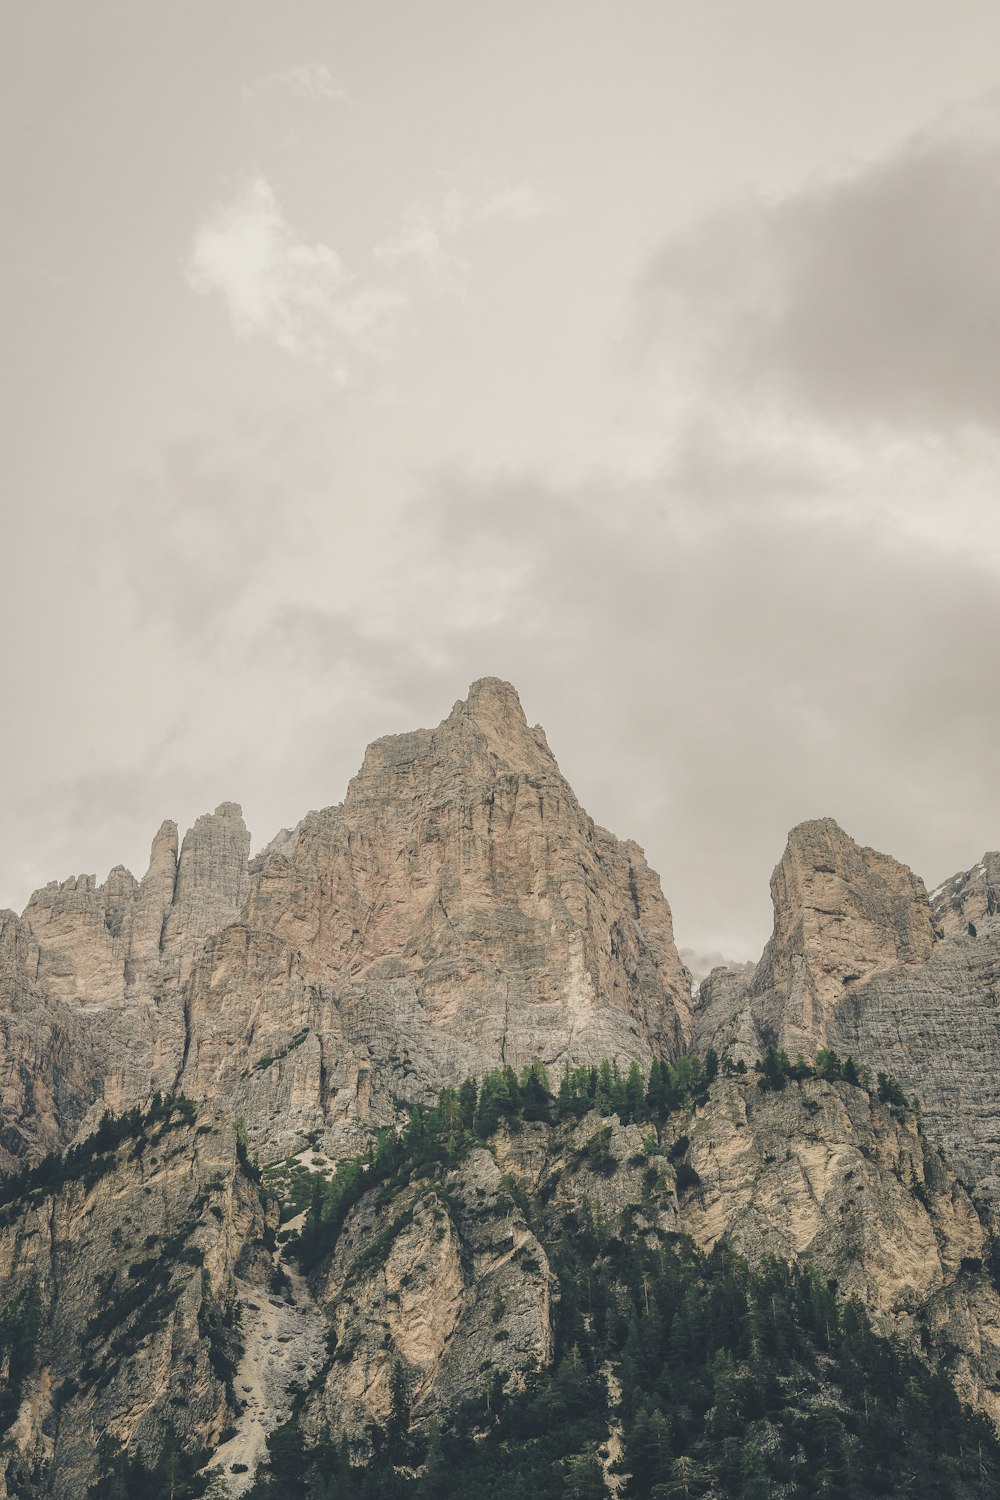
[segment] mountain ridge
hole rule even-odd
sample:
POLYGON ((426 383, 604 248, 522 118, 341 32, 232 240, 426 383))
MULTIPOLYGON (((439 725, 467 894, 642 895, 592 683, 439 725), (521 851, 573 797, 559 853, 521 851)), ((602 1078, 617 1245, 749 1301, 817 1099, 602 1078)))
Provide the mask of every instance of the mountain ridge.
MULTIPOLYGON (((821 1449, 812 1411, 836 1408, 838 1494, 869 1495, 851 1466, 895 1496, 868 1413, 851 1407, 806 1307, 830 1297, 825 1338, 871 1373, 897 1357, 872 1353, 852 1319, 908 1351, 883 1418, 901 1442, 908 1396, 940 1364, 949 1395, 1000 1421, 1000 1134, 995 1081, 1000 1063, 1000 857, 990 854, 931 893, 904 864, 855 842, 830 818, 794 827, 772 879, 775 926, 758 963, 712 970, 695 995, 675 943, 670 907, 638 844, 619 840, 588 817, 509 683, 481 678, 437 726, 373 741, 339 804, 310 812, 253 856, 239 804, 224 801, 184 834, 163 822, 141 880, 123 869, 47 884, 18 915, 0 912, 0 1222, 0 1410, 8 1424, 0 1500, 74 1497, 308 1495, 280 1466, 317 1474, 315 1495, 353 1493, 360 1483, 415 1496, 437 1460, 420 1446, 435 1423, 453 1436, 474 1408, 481 1435, 578 1385, 593 1408, 560 1458, 585 1500, 610 1492, 641 1500, 700 1471, 705 1497, 752 1494, 799 1497, 821 1449), (750 1359, 766 1285, 800 1328, 787 1350, 775 1329, 768 1401, 736 1401, 722 1364, 693 1376, 707 1391, 702 1416, 665 1413, 631 1361, 637 1341, 610 1311, 659 1287, 661 1356, 684 1363, 664 1329, 716 1279, 743 1309, 738 1361, 750 1359), (603 1303, 599 1327, 574 1299, 589 1256, 603 1303), (710 1416, 716 1398, 745 1413, 723 1434, 710 1416), (568 1366, 574 1336, 594 1367, 568 1366), (150 1243, 149 1215, 177 1227, 150 1243), (656 1427, 663 1473, 643 1446, 656 1427), (599 1415, 610 1456, 594 1445, 599 1415)), ((934 1493, 973 1497, 957 1440, 953 1480, 934 1493)), ((950 1434, 966 1431, 956 1405, 943 1420, 950 1434)))

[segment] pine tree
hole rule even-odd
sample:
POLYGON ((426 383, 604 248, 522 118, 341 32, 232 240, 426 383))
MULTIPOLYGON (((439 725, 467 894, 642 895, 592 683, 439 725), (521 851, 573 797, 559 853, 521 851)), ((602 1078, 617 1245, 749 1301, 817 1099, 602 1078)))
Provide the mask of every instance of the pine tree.
POLYGON ((740 1468, 740 1500, 769 1500, 771 1489, 762 1452, 758 1446, 749 1442, 742 1448, 740 1468))
POLYGON ((667 1112, 667 1079, 664 1064, 656 1057, 651 1065, 647 1089, 647 1100, 650 1111, 654 1116, 665 1116, 667 1112))
POLYGON ((636 1062, 633 1061, 629 1069, 624 1088, 623 1118, 626 1123, 644 1121, 648 1116, 646 1101, 646 1088, 643 1076, 636 1062))
POLYGON ((523 1070, 520 1081, 520 1088, 522 1115, 525 1121, 548 1121, 551 1116, 551 1093, 547 1071, 541 1062, 535 1061, 523 1070))
POLYGON ((478 1093, 477 1085, 474 1079, 469 1078, 463 1082, 458 1092, 461 1120, 464 1129, 471 1131, 474 1125, 478 1093))

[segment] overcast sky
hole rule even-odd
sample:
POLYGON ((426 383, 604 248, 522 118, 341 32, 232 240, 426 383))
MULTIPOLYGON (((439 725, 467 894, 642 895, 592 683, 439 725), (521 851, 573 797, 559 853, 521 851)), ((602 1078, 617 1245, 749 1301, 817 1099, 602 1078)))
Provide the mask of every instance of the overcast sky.
POLYGON ((155 827, 239 799, 258 847, 310 808, 339 802, 370 738, 439 721, 476 676, 510 678, 593 817, 644 846, 671 903, 682 949, 755 958, 770 930, 769 876, 794 822, 831 814, 858 840, 897 855, 933 885, 999 844, 1000 436, 1000 9, 994 0, 509 0, 505 2, 35 0, 5 7, 2 25, 3 303, 4 700, 0 902, 21 910, 35 885, 123 862, 141 874, 155 827))

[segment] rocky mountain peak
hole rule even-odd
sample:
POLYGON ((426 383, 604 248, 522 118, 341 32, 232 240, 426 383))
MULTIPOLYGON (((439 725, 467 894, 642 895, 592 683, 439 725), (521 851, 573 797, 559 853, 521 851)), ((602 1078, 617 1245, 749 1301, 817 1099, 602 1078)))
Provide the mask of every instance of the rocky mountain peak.
POLYGON ((784 853, 771 877, 774 929, 753 975, 714 974, 701 986, 698 1034, 737 1043, 742 1056, 752 1055, 766 1039, 778 1040, 791 1054, 813 1055, 829 1042, 834 1016, 875 975, 926 964, 940 935, 923 882, 905 865, 871 848, 858 845, 831 817, 803 822, 790 831, 784 853))
MULTIPOLYGON (((191 959, 198 943, 238 918, 249 891, 248 869, 250 838, 238 803, 222 802, 213 813, 200 816, 185 836, 179 854, 173 900, 164 928, 164 946, 178 951, 182 976, 189 971, 191 959)), ((164 843, 159 851, 155 840, 153 853, 165 861, 170 844, 169 825, 164 825, 158 836, 164 843)))
POLYGON ((544 761, 552 762, 544 736, 529 728, 517 691, 511 684, 496 677, 487 677, 471 683, 466 699, 455 704, 449 717, 440 728, 473 733, 482 738, 491 752, 513 769, 529 770, 538 768, 540 747, 544 761))
POLYGON ((466 699, 457 701, 448 717, 434 729, 421 729, 380 738, 368 746, 361 769, 348 788, 347 805, 358 807, 372 798, 382 801, 396 790, 409 797, 414 783, 458 785, 490 780, 502 773, 535 777, 560 776, 542 730, 529 728, 515 687, 497 678, 483 678, 471 684, 466 699))
POLYGON ((657 1048, 676 1053, 688 1039, 691 986, 674 944, 669 908, 637 845, 621 844, 587 817, 559 770, 541 730, 529 729, 515 689, 495 677, 478 680, 439 726, 376 740, 341 804, 313 814, 254 861, 247 918, 255 929, 272 932, 299 953, 305 980, 337 989, 341 1020, 364 1014, 368 1049, 401 1054, 399 1031, 426 1056, 420 1070, 435 1081, 449 1070, 479 1072, 498 1063, 544 1061, 648 1058, 657 1048))
POLYGON ((936 920, 946 936, 986 937, 1000 935, 1000 852, 989 850, 971 870, 959 873, 947 880, 932 893, 931 900, 936 920))
POLYGON ((759 972, 756 987, 770 986, 786 991, 799 987, 811 1001, 817 1022, 842 997, 848 987, 895 965, 921 963, 929 957, 935 940, 934 921, 924 884, 903 863, 853 841, 832 818, 804 822, 790 832, 785 851, 770 881, 776 923, 759 972))
POLYGON ((451 713, 475 718, 497 715, 513 718, 526 728, 526 720, 517 691, 512 684, 503 679, 493 676, 487 676, 476 680, 470 685, 466 699, 457 701, 451 713))

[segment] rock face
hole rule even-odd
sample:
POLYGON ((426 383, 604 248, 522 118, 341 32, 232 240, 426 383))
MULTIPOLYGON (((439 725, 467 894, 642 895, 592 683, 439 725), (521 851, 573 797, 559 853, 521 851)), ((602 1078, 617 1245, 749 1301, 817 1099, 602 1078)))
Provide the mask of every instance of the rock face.
POLYGON ((829 819, 795 828, 772 880, 775 930, 755 970, 717 970, 702 984, 695 1022, 695 1047, 712 1044, 751 1065, 770 1042, 810 1058, 824 1045, 896 1077, 907 1091, 919 1096, 930 1138, 943 1147, 994 1214, 1000 1204, 1000 1133, 995 1082, 1000 1061, 1000 942, 990 934, 993 856, 988 856, 968 875, 955 877, 936 893, 936 918, 921 882, 903 865, 856 844, 829 819), (979 915, 985 932, 981 939, 967 935, 971 912, 979 915))
POLYGON ((985 854, 980 862, 970 871, 957 874, 937 888, 931 896, 936 921, 946 936, 994 937, 1000 935, 1000 853, 993 851, 985 854))
POLYGON ((390 1420, 392 1372, 403 1373, 412 1419, 421 1424, 494 1381, 510 1390, 534 1362, 550 1359, 553 1301, 559 1296, 545 1247, 559 1244, 569 1225, 597 1224, 611 1243, 690 1236, 705 1252, 724 1242, 756 1267, 773 1257, 805 1261, 868 1309, 877 1329, 904 1342, 949 1373, 964 1400, 1000 1418, 1000 1295, 986 1266, 993 1242, 968 1194, 924 1135, 915 1113, 874 1102, 864 1088, 813 1080, 765 1093, 753 1075, 720 1077, 700 1107, 668 1118, 664 1127, 628 1125, 594 1114, 555 1127, 540 1122, 502 1130, 443 1176, 413 1181, 394 1195, 373 1188, 351 1212, 331 1258, 313 1277, 313 1290, 336 1332, 333 1359, 307 1402, 304 1428, 314 1442, 333 1430, 364 1444, 366 1427, 390 1420), (683 1157, 691 1174, 679 1193, 676 1163, 683 1157), (529 1205, 535 1233, 523 1217, 529 1205))
POLYGON ((530 1365, 550 1362, 552 1276, 545 1253, 502 1184, 500 1171, 489 1152, 480 1148, 453 1170, 437 1192, 423 1183, 408 1188, 383 1205, 373 1193, 361 1201, 346 1223, 331 1263, 317 1278, 317 1298, 328 1314, 336 1340, 331 1367, 307 1408, 306 1426, 316 1437, 331 1430, 359 1439, 370 1421, 385 1427, 392 1405, 390 1385, 395 1367, 403 1372, 413 1419, 423 1419, 460 1399, 477 1395, 488 1377, 520 1380, 530 1365))
POLYGON ((331 1259, 313 1277, 313 1292, 331 1321, 336 1341, 327 1373, 306 1404, 305 1429, 315 1441, 332 1430, 361 1441, 370 1423, 385 1426, 391 1410, 390 1383, 395 1369, 403 1373, 413 1422, 425 1422, 494 1382, 509 1390, 519 1388, 531 1367, 551 1361, 553 1305, 558 1293, 546 1249, 527 1223, 522 1205, 530 1201, 552 1239, 566 1219, 586 1211, 619 1228, 642 1204, 652 1224, 671 1234, 680 1228, 671 1171, 661 1156, 643 1154, 643 1131, 594 1114, 557 1130, 541 1122, 499 1132, 486 1147, 474 1149, 449 1172, 432 1183, 419 1179, 391 1197, 373 1190, 350 1213, 331 1259), (652 1164, 663 1173, 654 1202, 643 1176, 652 1164))
POLYGON ((849 988, 886 969, 922 963, 931 955, 934 938, 933 916, 923 883, 902 864, 869 848, 858 847, 831 818, 801 824, 792 830, 783 856, 770 881, 776 923, 751 986, 755 995, 773 991, 783 995, 782 1034, 791 1050, 813 1055, 823 1039, 829 1018, 849 988))
POLYGON ((17 1405, 11 1444, 0 1461, 8 1493, 16 1496, 25 1477, 47 1471, 46 1494, 76 1500, 96 1475, 95 1431, 154 1461, 169 1432, 186 1448, 213 1448, 235 1414, 235 1398, 225 1379, 238 1354, 233 1333, 237 1273, 263 1283, 271 1266, 262 1244, 264 1219, 255 1188, 239 1167, 231 1131, 169 1110, 165 1118, 150 1120, 53 1190, 42 1187, 0 1210, 0 1313, 9 1329, 30 1322, 37 1331, 33 1352, 14 1383, 5 1368, 5 1399, 14 1387, 17 1405))
POLYGON ((676 953, 669 910, 636 845, 620 843, 588 819, 560 774, 540 729, 529 730, 513 688, 493 678, 475 684, 438 729, 382 739, 370 747, 342 805, 311 816, 256 860, 248 917, 254 926, 266 927, 302 953, 310 979, 397 985, 401 997, 416 997, 429 1022, 469 1056, 487 1049, 491 1062, 554 1061, 565 1055, 633 1056, 652 1047, 677 1051, 689 1031, 689 981, 676 953))
POLYGON ((947 1370, 963 1398, 1000 1420, 1000 1296, 984 1265, 991 1241, 971 1199, 919 1127, 916 1114, 873 1103, 864 1089, 812 1079, 767 1093, 749 1076, 719 1080, 710 1102, 684 1130, 690 1137, 689 1159, 700 1179, 698 1187, 681 1198, 680 1224, 703 1250, 723 1239, 754 1265, 770 1256, 811 1262, 848 1297, 857 1297, 868 1309, 878 1330, 901 1337, 947 1370))
POLYGON ((220 805, 214 813, 200 817, 184 838, 178 862, 172 900, 163 922, 161 948, 182 981, 188 978, 196 952, 205 940, 237 920, 248 892, 248 864, 250 840, 239 805, 227 802, 220 805))
MULTIPOLYGON (((690 1030, 690 980, 676 952, 669 908, 637 845, 620 843, 589 820, 562 777, 540 729, 529 729, 513 688, 493 678, 476 684, 439 728, 380 740, 370 747, 342 805, 309 816, 254 861, 245 921, 253 931, 267 930, 293 953, 317 1014, 331 996, 353 1055, 348 1066, 361 1107, 385 1115, 390 1091, 410 1094, 496 1065, 610 1059, 648 1061, 657 1050, 677 1054, 690 1030)), ((313 1026, 303 1009, 300 1026, 313 1026)))
POLYGON ((39 1156, 70 1141, 80 1128, 92 1101, 102 1094, 104 1068, 92 1040, 88 1023, 75 1005, 69 1005, 47 994, 37 979, 41 953, 27 923, 7 910, 0 917, 0 1171, 16 1168, 25 1156, 39 1156))
POLYGON ((9 1438, 0 1461, 12 1497, 46 1466, 52 1495, 82 1495, 96 1472, 95 1431, 153 1459, 166 1439, 217 1453, 230 1496, 248 1487, 269 1431, 291 1411, 297 1375, 313 1381, 296 1408, 309 1441, 348 1438, 363 1452, 370 1423, 386 1424, 400 1379, 414 1420, 425 1423, 496 1382, 510 1390, 552 1355, 559 1236, 587 1232, 605 1255, 687 1234, 705 1251, 724 1241, 750 1260, 805 1259, 868 1307, 877 1323, 947 1370, 961 1394, 1000 1421, 1000 1250, 992 1234, 1000 1220, 1000 854, 928 894, 909 870, 822 820, 795 828, 772 881, 776 925, 759 964, 713 971, 693 1007, 667 904, 639 848, 593 825, 507 683, 484 678, 438 727, 376 741, 340 804, 308 815, 252 859, 240 808, 225 802, 179 840, 172 822, 160 827, 142 880, 117 867, 102 885, 85 875, 36 892, 22 917, 0 912, 0 1171, 15 1171, 93 1133, 103 1113, 157 1103, 124 1140, 6 1198, 0 1208, 0 1314, 7 1332, 29 1319, 31 1360, 0 1363, 9 1438), (366 1148, 374 1131, 467 1076, 534 1062, 639 1064, 713 1046, 724 1059, 720 1077, 659 1128, 599 1117, 521 1123, 361 1195, 309 1285, 292 1273, 286 1301, 269 1290, 275 1206, 264 1207, 232 1127, 264 1163, 319 1145, 323 1161, 366 1148), (764 1091, 752 1066, 770 1044, 812 1058, 824 1046, 895 1076, 922 1112, 873 1101, 866 1089, 814 1079, 764 1091))
POLYGON ((106 1106, 124 1109, 161 1089, 181 1089, 196 1099, 228 1101, 265 1159, 299 1147, 308 1131, 329 1130, 344 1144, 360 1128, 394 1119, 399 1097, 428 1096, 451 1080, 501 1064, 630 1061, 681 1051, 690 1034, 690 979, 676 951, 669 908, 637 845, 618 841, 588 818, 560 773, 540 728, 529 729, 513 687, 484 678, 438 728, 382 739, 370 747, 342 805, 311 814, 248 864, 249 838, 239 807, 227 802, 195 823, 177 852, 177 828, 167 822, 153 841, 149 870, 140 882, 119 868, 99 887, 90 876, 46 887, 32 898, 10 947, 10 1014, 46 1007, 46 1046, 25 1059, 15 1024, 9 1032, 7 1071, 31 1076, 36 1094, 54 1093, 41 1053, 73 1050, 78 1057, 69 1104, 29 1109, 11 1081, 7 1161, 68 1141, 106 1106))

